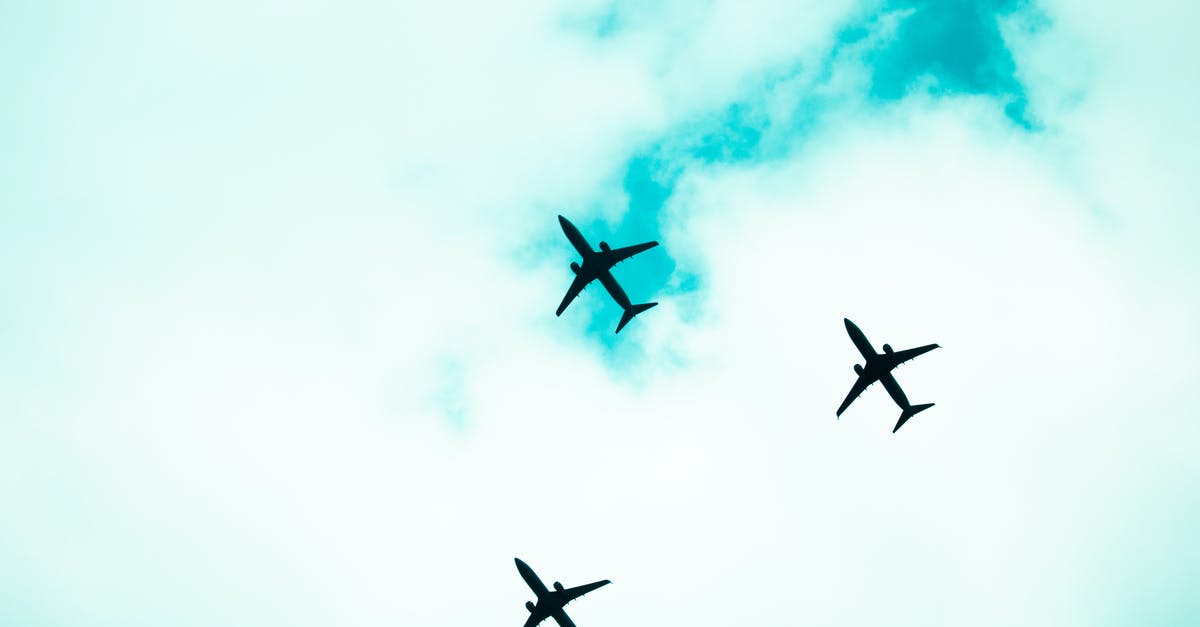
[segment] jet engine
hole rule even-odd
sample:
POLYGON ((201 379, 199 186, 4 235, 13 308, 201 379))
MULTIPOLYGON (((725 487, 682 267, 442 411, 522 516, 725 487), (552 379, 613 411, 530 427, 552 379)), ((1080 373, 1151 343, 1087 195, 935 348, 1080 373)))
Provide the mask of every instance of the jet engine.
POLYGON ((553 586, 556 591, 561 592, 565 589, 564 588, 563 585, 559 582, 554 582, 553 586))
POLYGON ((525 604, 526 609, 531 613, 533 612, 535 608, 535 604, 533 602, 527 601, 525 604))
POLYGON ((570 264, 570 268, 575 274, 579 274, 580 270, 580 266, 577 262, 573 262, 570 264))
POLYGON ((854 364, 854 369, 855 373, 861 375, 863 371, 863 367, 858 364, 854 364))
POLYGON ((611 249, 608 243, 602 240, 599 244, 600 249, 605 252, 609 252, 612 250, 611 249))
POLYGON ((890 344, 884 344, 883 347, 885 353, 890 355, 894 352, 890 344))

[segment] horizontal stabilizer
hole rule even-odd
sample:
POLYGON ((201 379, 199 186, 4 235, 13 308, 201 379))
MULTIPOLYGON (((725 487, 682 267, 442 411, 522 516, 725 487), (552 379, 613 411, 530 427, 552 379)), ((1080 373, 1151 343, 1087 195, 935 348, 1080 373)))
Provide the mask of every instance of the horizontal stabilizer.
POLYGON ((619 333, 623 327, 637 315, 657 305, 657 302, 651 302, 642 304, 632 305, 624 310, 621 318, 615 332, 619 333))
POLYGON ((934 406, 934 402, 929 404, 913 405, 903 410, 898 422, 893 430, 893 434, 908 420, 917 413, 934 406))

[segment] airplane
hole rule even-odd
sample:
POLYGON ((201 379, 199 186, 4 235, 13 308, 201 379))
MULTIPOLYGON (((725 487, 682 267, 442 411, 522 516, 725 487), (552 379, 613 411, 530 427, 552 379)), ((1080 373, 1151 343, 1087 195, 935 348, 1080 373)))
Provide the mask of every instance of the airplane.
POLYGON ((893 430, 893 434, 914 415, 934 405, 934 403, 911 405, 905 394, 892 374, 893 370, 901 364, 916 357, 939 347, 936 343, 897 352, 888 344, 883 345, 884 352, 880 354, 876 352, 861 330, 850 319, 844 319, 845 326, 852 341, 866 360, 865 367, 855 363, 854 369, 858 377, 849 393, 837 411, 838 418, 854 400, 866 389, 875 382, 882 382, 886 390, 902 411, 900 418, 893 430))
POLYGON ((609 579, 576 587, 564 589, 561 583, 554 581, 553 590, 548 590, 531 568, 519 558, 514 559, 520 575, 537 596, 537 603, 526 602, 525 607, 531 613, 523 627, 534 627, 548 618, 554 618, 560 627, 576 627, 563 609, 568 603, 585 594, 610 583, 609 579))
POLYGON ((583 258, 582 265, 573 261, 569 266, 576 276, 556 312, 556 316, 560 316, 567 307, 591 281, 598 279, 617 303, 624 310, 616 329, 617 334, 634 316, 657 305, 657 301, 634 305, 609 271, 614 265, 634 255, 659 245, 657 241, 650 242, 622 248, 613 249, 604 241, 599 242, 600 251, 593 250, 577 228, 560 214, 558 220, 567 238, 583 258))

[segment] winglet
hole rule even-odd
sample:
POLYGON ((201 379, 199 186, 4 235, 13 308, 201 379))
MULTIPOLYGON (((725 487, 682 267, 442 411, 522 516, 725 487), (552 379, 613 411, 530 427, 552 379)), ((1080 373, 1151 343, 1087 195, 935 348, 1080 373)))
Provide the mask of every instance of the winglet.
POLYGON ((637 315, 657 305, 657 302, 652 302, 636 305, 632 305, 624 310, 621 318, 615 332, 619 333, 623 327, 637 315))
POLYGON ((934 402, 929 404, 915 405, 909 407, 903 410, 898 422, 893 430, 893 434, 908 420, 917 413, 934 406, 934 402))

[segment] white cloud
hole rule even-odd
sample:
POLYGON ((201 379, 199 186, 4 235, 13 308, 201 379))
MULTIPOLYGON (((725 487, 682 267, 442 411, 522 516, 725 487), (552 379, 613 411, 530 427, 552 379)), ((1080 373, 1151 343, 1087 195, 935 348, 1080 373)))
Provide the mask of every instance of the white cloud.
POLYGON ((514 263, 514 249, 556 236, 553 213, 600 196, 630 151, 686 118, 722 107, 769 69, 822 54, 845 4, 633 8, 624 29, 603 43, 570 34, 552 3, 530 3, 503 11, 462 5, 416 10, 312 3, 260 10, 209 5, 107 16, 25 97, 47 111, 31 122, 49 134, 29 151, 39 173, 11 194, 56 199, 51 219, 9 218, 31 237, 10 247, 29 255, 12 296, 3 396, 0 534, 6 554, 2 603, 34 625, 518 623, 528 594, 510 563, 515 554, 566 585, 608 577, 616 583, 571 607, 579 625, 666 621, 703 625, 787 618, 810 624, 1095 624, 1146 598, 1142 587, 1121 596, 1122 568, 1141 567, 1166 550, 1195 554, 1184 532, 1198 512, 1186 495, 1195 450, 1196 300, 1187 287, 1195 255, 1165 272, 1157 254, 1176 209, 1140 210, 1138 191, 1196 203, 1181 166, 1137 159, 1119 180, 1116 124, 1163 155, 1188 156, 1163 129, 1188 123, 1173 105, 1137 118, 1115 87, 1132 76, 1084 43, 1096 73, 1075 103, 1052 90, 1060 39, 1107 31, 1059 6, 1054 30, 1018 43, 1017 59, 1052 130, 1034 137, 1012 128, 989 99, 909 99, 890 109, 868 109, 852 98, 787 159, 750 166, 691 166, 665 215, 665 245, 679 262, 704 271, 699 321, 680 322, 681 301, 667 302, 621 335, 648 353, 614 373, 573 318, 552 318, 565 281, 560 262, 514 263), (850 386, 855 355, 840 325, 852 317, 876 344, 945 346, 901 371, 910 399, 939 403, 893 436, 894 404, 873 388, 838 422, 832 412, 850 386), (448 385, 463 390, 467 428, 453 430, 437 406, 448 385), (1095 198, 1144 229, 1115 228, 1095 215, 1095 198), (1115 596, 1096 610, 1094 588, 1115 596))
POLYGON ((1030 85, 1031 98, 1037 111, 1049 120, 1060 141, 1056 144, 1067 170, 1097 212, 1112 220, 1117 228, 1128 233, 1139 254, 1155 257, 1156 263, 1179 267, 1195 261, 1189 254, 1200 227, 1196 220, 1200 206, 1192 175, 1200 159, 1197 149, 1200 128, 1191 106, 1200 96, 1191 63, 1195 47, 1191 26, 1200 16, 1195 4, 1159 1, 1130 12, 1117 4, 1102 5, 1057 0, 1046 3, 1047 33, 1028 35, 1011 23, 1006 31, 1014 44, 1021 79, 1030 85))

